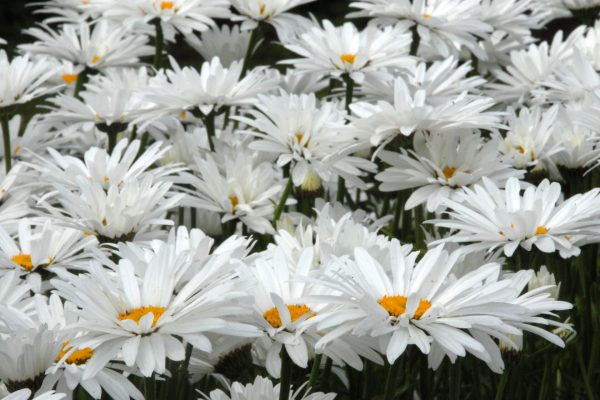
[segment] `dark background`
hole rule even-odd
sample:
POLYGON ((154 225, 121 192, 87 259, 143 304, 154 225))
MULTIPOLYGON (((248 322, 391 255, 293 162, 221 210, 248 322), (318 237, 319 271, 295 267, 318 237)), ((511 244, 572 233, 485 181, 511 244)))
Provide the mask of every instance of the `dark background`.
MULTIPOLYGON (((30 5, 44 1, 42 0, 0 0, 0 37, 7 40, 9 51, 13 49, 16 44, 27 41, 27 38, 21 34, 22 30, 33 25, 41 20, 40 15, 33 14, 35 8, 30 5)), ((310 12, 315 14, 320 19, 329 19, 338 24, 344 20, 344 16, 348 13, 350 0, 318 0, 312 3, 294 9, 294 13, 300 13, 306 15, 310 12)), ((535 33, 538 38, 545 39, 551 39, 555 32, 560 29, 569 32, 575 28, 579 23, 578 18, 572 18, 554 21, 543 30, 535 33)))

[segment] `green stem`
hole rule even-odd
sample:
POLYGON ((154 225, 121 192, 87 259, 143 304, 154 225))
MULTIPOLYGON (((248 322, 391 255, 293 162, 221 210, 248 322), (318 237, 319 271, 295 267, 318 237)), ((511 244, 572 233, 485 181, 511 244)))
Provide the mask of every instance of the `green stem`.
POLYGON ((207 132, 207 134, 210 150, 214 152, 215 151, 214 142, 214 138, 216 137, 215 118, 215 114, 214 110, 207 115, 203 118, 204 122, 207 132))
POLYGON ((384 393, 383 400, 392 400, 394 396, 396 388, 396 381, 400 364, 400 359, 398 359, 391 365, 389 365, 388 372, 385 385, 385 389, 384 393))
POLYGON ((310 371, 310 376, 308 379, 308 385, 305 385, 308 389, 307 393, 311 391, 315 386, 316 381, 317 383, 317 378, 319 375, 319 370, 321 366, 321 361, 323 357, 323 355, 321 354, 315 354, 315 358, 314 358, 312 367, 310 371))
POLYGON ((156 31, 155 40, 155 45, 154 66, 157 70, 161 68, 162 64, 162 57, 164 42, 164 38, 163 31, 160 18, 154 21, 156 31))
POLYGON ((107 134, 108 138, 108 154, 112 154, 117 142, 117 138, 118 134, 116 133, 109 133, 107 134))
POLYGON ((403 209, 402 192, 398 192, 395 211, 393 220, 392 221, 392 225, 390 231, 390 235, 391 239, 396 237, 399 225, 400 217, 402 213, 403 209))
POLYGON ((245 56, 243 62, 242 70, 240 76, 240 80, 245 77, 250 66, 250 61, 252 57, 253 50, 260 39, 260 34, 261 26, 260 24, 253 30, 252 30, 245 56))
POLYGON ((187 380, 189 363, 190 361, 193 348, 191 344, 187 342, 184 361, 179 365, 177 377, 176 398, 179 399, 185 399, 185 392, 184 387, 187 380))
POLYGON ((423 211, 421 205, 414 208, 415 231, 417 248, 420 250, 426 250, 425 235, 423 229, 423 211))
POLYGON ((280 218, 284 208, 287 200, 293 189, 293 181, 291 176, 290 176, 287 183, 281 198, 278 204, 275 209, 274 214, 273 223, 276 229, 277 228, 277 224, 280 218))
POLYGON ((78 99, 81 99, 80 94, 81 90, 82 90, 84 85, 87 81, 88 69, 86 68, 77 75, 76 83, 75 86, 73 96, 78 99))
POLYGON ((281 364, 280 387, 279 400, 289 400, 291 382, 292 362, 284 346, 282 346, 281 355, 281 364))
POLYGON ((142 134, 140 146, 136 158, 137 159, 143 154, 147 145, 149 139, 149 135, 148 131, 146 131, 142 134))
POLYGON ((596 398, 594 391, 591 386, 590 382, 588 378, 588 374, 586 373, 582 352, 580 348, 578 348, 577 351, 577 358, 580 370, 580 373, 583 378, 583 380, 586 392, 589 400, 595 400, 596 398))
POLYGON ((504 398, 504 394, 506 387, 508 383, 510 372, 509 370, 505 370, 503 374, 499 383, 496 393, 495 400, 501 400, 504 398))
POLYGON ((418 33, 417 26, 419 25, 415 24, 412 28, 412 33, 413 39, 411 45, 410 51, 410 55, 416 56, 419 48, 420 42, 420 37, 418 33))
POLYGON ((345 179, 339 175, 338 180, 337 196, 336 198, 337 202, 341 203, 342 204, 344 203, 345 191, 345 179))
MULTIPOLYGON (((350 106, 352 103, 354 93, 355 83, 349 74, 344 74, 343 78, 344 80, 346 90, 345 91, 345 106, 348 116, 351 113, 350 106)), ((338 179, 338 184, 337 201, 343 204, 346 190, 345 185, 345 179, 341 175, 338 179)))
POLYGON ((9 113, 2 113, 0 117, 2 126, 3 138, 4 147, 5 163, 6 174, 11 170, 12 164, 12 153, 10 133, 9 122, 9 113))

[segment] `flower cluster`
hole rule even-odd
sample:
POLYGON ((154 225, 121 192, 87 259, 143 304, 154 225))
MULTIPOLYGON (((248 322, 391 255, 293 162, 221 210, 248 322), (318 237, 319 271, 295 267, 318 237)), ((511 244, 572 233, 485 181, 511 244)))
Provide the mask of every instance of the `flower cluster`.
POLYGON ((316 0, 46 0, 33 5, 44 21, 23 31, 24 40, 11 51, 0 49, 0 116, 3 146, 0 174, 0 394, 7 399, 110 399, 300 400, 428 398, 522 398, 595 397, 599 390, 600 218, 600 2, 592 0, 366 0, 344 2, 346 18, 302 16, 317 7, 316 0), (571 18, 571 31, 550 31, 559 18, 571 18))

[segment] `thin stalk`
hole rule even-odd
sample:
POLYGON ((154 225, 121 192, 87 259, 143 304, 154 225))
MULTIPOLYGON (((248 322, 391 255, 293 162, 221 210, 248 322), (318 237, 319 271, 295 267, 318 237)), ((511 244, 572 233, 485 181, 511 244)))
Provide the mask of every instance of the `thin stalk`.
POLYGON ((189 365, 191 357, 193 347, 189 342, 186 346, 185 358, 179 366, 177 377, 176 398, 179 399, 185 399, 185 392, 183 389, 184 385, 184 381, 187 380, 188 370, 189 365))
POLYGON ((161 68, 162 64, 162 57, 164 42, 164 36, 161 22, 160 18, 154 21, 156 31, 155 40, 155 45, 154 66, 157 70, 161 68))
POLYGON ((210 148, 210 150, 214 152, 215 150, 214 144, 213 142, 216 135, 215 122, 215 112, 213 111, 206 115, 203 119, 207 131, 207 135, 210 148))
POLYGON ((311 391, 315 386, 317 382, 317 378, 319 375, 319 370, 321 367, 321 360, 323 359, 323 355, 321 354, 315 354, 315 358, 314 358, 312 367, 310 371, 310 377, 308 378, 307 393, 311 391))
POLYGON ((118 134, 116 133, 109 133, 107 134, 108 138, 108 154, 111 154, 113 151, 117 143, 117 138, 118 134))
MULTIPOLYGON (((345 93, 345 106, 348 116, 351 113, 350 106, 352 103, 354 93, 355 83, 348 73, 343 76, 346 90, 345 93)), ((338 184, 337 201, 343 204, 346 190, 345 185, 345 179, 339 175, 338 180, 338 184)))
POLYGON ((292 362, 284 346, 283 345, 281 352, 281 366, 280 383, 280 387, 279 400, 289 400, 291 382, 292 362))
POLYGON ((383 400, 392 400, 394 396, 396 387, 396 380, 398 375, 398 371, 401 363, 398 358, 392 365, 389 365, 388 372, 385 385, 385 389, 384 393, 383 400))
POLYGON ((506 370, 502 375, 501 379, 497 388, 496 393, 495 400, 502 400, 504 397, 504 393, 509 380, 510 370, 506 370))
POLYGON ((595 400, 596 398, 594 391, 592 387, 588 378, 588 374, 586 373, 582 352, 580 348, 578 348, 577 351, 577 358, 580 370, 580 373, 583 378, 583 380, 586 392, 589 400, 595 400))
POLYGON ((423 224, 423 211, 421 206, 414 207, 414 213, 415 231, 417 248, 420 250, 426 250, 425 237, 422 224, 423 224))
POLYGON ((0 117, 1 122, 2 126, 3 138, 4 149, 5 161, 5 168, 7 173, 11 170, 12 164, 12 151, 10 134, 9 121, 9 117, 8 113, 2 113, 0 117))
POLYGON ((240 75, 240 79, 245 77, 250 66, 250 61, 252 57, 253 50, 260 39, 260 35, 261 25, 259 24, 252 32, 249 41, 243 63, 242 70, 240 75))
POLYGON ((136 158, 137 159, 143 154, 147 145, 149 139, 149 135, 148 131, 145 131, 142 135, 139 150, 137 155, 136 158))
POLYGON ((419 48, 420 42, 420 37, 418 33, 417 26, 419 25, 415 24, 412 28, 412 33, 413 39, 411 45, 410 51, 410 55, 416 56, 419 48))
POLYGON ((77 75, 73 96, 78 99, 81 99, 80 94, 81 90, 82 90, 85 83, 87 81, 88 69, 86 68, 77 75))
POLYGON ((293 189, 293 184, 292 177, 290 176, 287 183, 281 198, 278 204, 275 209, 274 214, 273 223, 276 228, 284 208, 287 200, 293 189))
POLYGON ((392 238, 396 237, 398 229, 401 213, 402 215, 403 205, 402 196, 401 192, 398 192, 395 211, 393 220, 392 221, 392 225, 390 231, 390 237, 392 238))

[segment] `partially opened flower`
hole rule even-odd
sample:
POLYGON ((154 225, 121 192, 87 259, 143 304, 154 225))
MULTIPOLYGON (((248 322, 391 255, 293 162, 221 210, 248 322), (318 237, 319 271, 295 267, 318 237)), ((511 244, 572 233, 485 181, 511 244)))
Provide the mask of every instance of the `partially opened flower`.
POLYGON ((235 25, 231 27, 227 25, 223 25, 220 27, 214 27, 201 33, 200 38, 192 34, 185 36, 185 41, 205 59, 208 61, 218 57, 224 66, 229 66, 235 61, 243 60, 250 44, 250 32, 241 30, 239 25, 235 25))
POLYGON ((259 23, 264 21, 270 23, 275 24, 283 22, 284 24, 289 14, 286 12, 294 8, 314 1, 316 0, 263 0, 259 1, 247 0, 231 0, 232 5, 239 15, 232 15, 232 21, 242 21, 241 30, 248 30, 255 29, 259 23))

